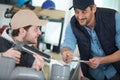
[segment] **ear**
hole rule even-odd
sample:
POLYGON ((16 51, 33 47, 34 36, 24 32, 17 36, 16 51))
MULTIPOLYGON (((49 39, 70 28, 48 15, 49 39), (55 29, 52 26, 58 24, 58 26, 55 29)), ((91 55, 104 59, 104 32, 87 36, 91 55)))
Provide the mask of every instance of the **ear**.
POLYGON ((26 30, 24 28, 20 28, 19 30, 19 34, 23 34, 22 35, 24 34, 26 30))
POLYGON ((97 8, 95 3, 92 8, 93 12, 94 13, 95 13, 97 8))

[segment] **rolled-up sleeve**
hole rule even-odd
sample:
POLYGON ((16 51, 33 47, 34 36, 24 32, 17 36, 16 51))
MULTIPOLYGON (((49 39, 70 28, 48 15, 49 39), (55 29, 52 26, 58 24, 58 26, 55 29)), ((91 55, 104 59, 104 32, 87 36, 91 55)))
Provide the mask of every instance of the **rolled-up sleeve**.
POLYGON ((60 49, 65 48, 63 47, 67 47, 73 51, 75 50, 76 46, 76 39, 71 28, 71 25, 69 23, 66 29, 63 43, 61 45, 60 49))
POLYGON ((116 42, 116 46, 120 49, 120 13, 118 12, 117 11, 115 16, 116 20, 116 37, 115 38, 116 42))

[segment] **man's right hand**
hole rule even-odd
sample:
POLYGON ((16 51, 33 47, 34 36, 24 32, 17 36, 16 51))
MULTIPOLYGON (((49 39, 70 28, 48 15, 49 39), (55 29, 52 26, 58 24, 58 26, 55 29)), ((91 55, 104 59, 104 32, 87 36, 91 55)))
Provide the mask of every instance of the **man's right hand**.
POLYGON ((19 64, 21 56, 21 53, 20 52, 15 50, 12 48, 9 49, 5 52, 2 53, 2 56, 7 57, 9 57, 15 59, 17 64, 19 64))
POLYGON ((71 62, 73 58, 73 54, 72 51, 66 48, 62 49, 62 57, 63 61, 67 63, 71 62))

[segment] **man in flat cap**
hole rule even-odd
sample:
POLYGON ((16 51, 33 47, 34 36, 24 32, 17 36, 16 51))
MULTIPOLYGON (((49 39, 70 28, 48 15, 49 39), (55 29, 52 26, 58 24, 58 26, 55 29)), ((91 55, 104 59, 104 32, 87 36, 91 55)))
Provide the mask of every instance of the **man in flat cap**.
POLYGON ((73 6, 69 9, 74 8, 75 15, 71 18, 70 24, 67 26, 65 34, 65 38, 61 46, 61 50, 63 61, 65 61, 67 63, 71 62, 73 58, 73 53, 77 43, 78 47, 80 54, 80 59, 90 61, 88 62, 81 63, 81 66, 84 76, 88 77, 91 80, 120 80, 120 22, 119 24, 120 18, 120 13, 115 10, 106 8, 100 8, 95 6, 94 0, 73 0, 73 6))
POLYGON ((0 53, 1 53, 0 55, 6 57, 10 57, 16 60, 16 64, 19 66, 31 67, 37 70, 40 70, 44 65, 44 61, 42 57, 37 54, 33 54, 33 55, 27 53, 23 51, 18 51, 13 48, 13 44, 17 41, 27 44, 28 46, 32 46, 32 44, 36 43, 38 37, 41 33, 39 29, 39 27, 46 24, 48 22, 44 20, 40 20, 34 12, 30 10, 26 9, 22 10, 20 10, 16 13, 15 14, 12 18, 10 22, 10 27, 5 30, 4 31, 0 37, 0 53))

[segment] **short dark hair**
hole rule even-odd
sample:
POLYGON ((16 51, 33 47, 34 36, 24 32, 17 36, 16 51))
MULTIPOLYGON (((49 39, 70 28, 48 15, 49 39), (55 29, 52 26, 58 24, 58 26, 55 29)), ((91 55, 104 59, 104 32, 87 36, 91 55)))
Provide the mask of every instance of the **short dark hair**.
MULTIPOLYGON (((18 36, 19 32, 19 30, 20 28, 16 29, 14 29, 11 34, 13 37, 18 36)), ((32 25, 30 25, 23 27, 27 32, 28 30, 31 26, 32 25)))

